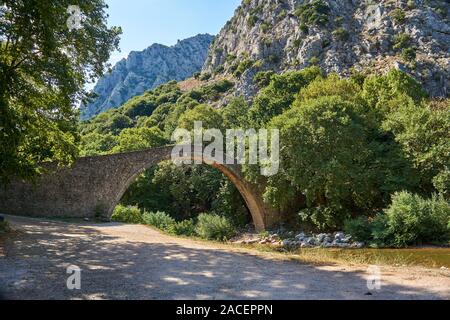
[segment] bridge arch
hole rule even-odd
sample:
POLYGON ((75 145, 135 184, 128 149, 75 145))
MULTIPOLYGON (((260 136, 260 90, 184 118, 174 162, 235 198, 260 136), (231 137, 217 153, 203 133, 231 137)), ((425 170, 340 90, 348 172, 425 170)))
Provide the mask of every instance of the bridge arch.
MULTIPOLYGON (((204 164, 208 165, 218 170, 228 178, 236 187, 244 200, 251 215, 254 225, 257 230, 263 230, 267 227, 264 218, 266 209, 261 199, 259 199, 252 187, 243 177, 239 165, 229 165, 218 163, 211 159, 204 158, 203 154, 198 154, 192 153, 190 156, 180 157, 180 159, 185 160, 200 161, 204 164)), ((111 215, 115 207, 120 201, 133 182, 143 173, 151 167, 163 161, 171 159, 172 146, 167 151, 167 153, 163 152, 160 158, 156 160, 156 164, 152 159, 145 167, 140 168, 130 175, 118 189, 113 203, 108 210, 108 215, 111 215)))
MULTIPOLYGON (((102 216, 109 219, 115 207, 120 201, 126 191, 139 175, 151 167, 165 160, 170 160, 173 147, 162 147, 148 150, 101 156, 79 158, 71 167, 55 168, 53 164, 49 165, 49 173, 41 176, 35 184, 21 181, 14 181, 0 192, 0 212, 19 215, 53 217, 91 218, 102 216)), ((240 166, 236 165, 225 165, 206 159, 204 163, 218 169, 237 187, 249 210, 256 229, 263 230, 272 227, 276 221, 277 217, 272 210, 265 205, 257 186, 246 181, 243 177, 240 166)), ((200 155, 193 154, 188 157, 194 160, 202 160, 200 155)))

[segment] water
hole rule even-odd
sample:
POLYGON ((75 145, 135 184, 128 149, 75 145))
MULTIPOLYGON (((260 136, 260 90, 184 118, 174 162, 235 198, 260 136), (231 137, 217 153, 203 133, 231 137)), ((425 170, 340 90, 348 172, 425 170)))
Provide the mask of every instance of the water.
POLYGON ((409 249, 354 249, 350 250, 346 249, 316 249, 300 250, 299 255, 308 258, 321 257, 331 259, 357 263, 370 264, 384 264, 391 265, 410 266, 414 265, 435 268, 439 268, 443 267, 450 268, 450 248, 411 248, 409 249))

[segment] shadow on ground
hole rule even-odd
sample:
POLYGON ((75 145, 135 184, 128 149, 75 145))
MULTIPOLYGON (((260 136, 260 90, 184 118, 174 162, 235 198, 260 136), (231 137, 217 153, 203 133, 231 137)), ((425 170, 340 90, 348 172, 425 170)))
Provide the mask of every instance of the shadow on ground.
POLYGON ((21 221, 22 232, 1 240, 6 256, 0 256, 0 289, 4 298, 9 299, 435 299, 440 297, 431 291, 395 285, 386 285, 372 296, 366 296, 367 288, 366 274, 362 272, 330 271, 319 267, 304 265, 297 262, 266 259, 249 254, 204 248, 190 248, 178 243, 178 239, 163 243, 133 242, 123 238, 104 234, 99 227, 32 220, 21 221), (66 286, 66 268, 70 265, 77 265, 82 269, 81 280, 81 290, 68 290, 66 286))

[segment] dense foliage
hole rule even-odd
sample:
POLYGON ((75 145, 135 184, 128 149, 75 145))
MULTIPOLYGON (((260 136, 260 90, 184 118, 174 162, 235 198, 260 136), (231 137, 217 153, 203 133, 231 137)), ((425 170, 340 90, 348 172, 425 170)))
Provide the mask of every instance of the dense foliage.
POLYGON ((235 235, 236 231, 232 224, 223 216, 207 214, 203 213, 198 216, 198 221, 196 227, 196 233, 201 237, 205 239, 214 240, 225 241, 229 239, 235 235))
POLYGON ((79 0, 31 1, 1 0, 0 5, 0 146, 0 182, 7 182, 14 176, 27 179, 33 178, 40 170, 40 163, 51 160, 69 164, 78 154, 77 112, 75 107, 78 102, 87 97, 83 87, 88 81, 102 75, 111 52, 118 47, 120 28, 107 26, 106 3, 102 0, 79 0), (72 5, 78 6, 85 17, 80 29, 70 30, 67 23, 69 17, 68 8, 72 5))
POLYGON ((136 224, 143 223, 141 211, 137 207, 129 206, 118 205, 114 210, 111 219, 113 221, 125 223, 136 224))
MULTIPOLYGON (((181 236, 197 236, 201 238, 209 240, 226 241, 236 234, 237 230, 227 218, 214 214, 201 213, 196 219, 189 219, 177 221, 164 212, 144 212, 141 217, 139 209, 135 207, 129 208, 138 211, 141 221, 147 225, 152 226, 168 233, 181 236)), ((117 211, 123 211, 124 207, 118 206, 117 211)))
MULTIPOLYGON (((156 146, 167 143, 173 129, 180 127, 191 129, 194 121, 202 121, 205 128, 272 128, 280 130, 280 173, 267 179, 260 176, 258 166, 243 166, 247 180, 260 184, 266 202, 284 214, 289 228, 306 227, 318 230, 336 230, 345 227, 358 239, 396 246, 429 241, 445 241, 445 237, 430 239, 417 229, 413 229, 414 238, 402 240, 393 236, 403 237, 404 232, 394 223, 400 214, 392 213, 397 202, 391 203, 391 198, 396 192, 407 191, 411 197, 421 197, 423 203, 437 201, 432 194, 439 194, 440 203, 449 203, 450 112, 448 100, 430 100, 416 81, 401 71, 393 70, 384 75, 366 77, 358 73, 346 80, 334 74, 324 75, 317 66, 298 71, 291 71, 283 74, 261 73, 254 77, 260 89, 251 104, 240 97, 229 99, 221 109, 213 108, 210 104, 227 94, 231 84, 226 80, 184 92, 173 82, 134 99, 119 109, 108 112, 82 124, 82 139, 86 154, 115 152, 156 146), (134 112, 136 107, 150 112, 134 112), (382 238, 389 231, 391 236, 382 238)), ((162 209, 178 221, 197 219, 201 212, 212 212, 239 228, 249 222, 249 214, 238 191, 223 175, 211 168, 200 166, 176 167, 169 163, 162 163, 148 171, 129 189, 122 202, 128 205, 137 205, 143 210, 157 211, 162 209)), ((436 231, 448 227, 449 219, 444 217, 436 222, 439 226, 427 224, 436 231)), ((186 226, 178 226, 192 231, 192 224, 186 221, 186 226)), ((415 208, 410 215, 418 215, 415 208)), ((201 233, 197 222, 196 231, 201 233)))
POLYGON ((167 214, 163 212, 157 211, 159 212, 145 212, 143 215, 143 219, 144 223, 155 227, 165 231, 168 231, 170 227, 171 226, 176 223, 174 219, 167 214))
POLYGON ((403 247, 414 245, 441 243, 448 241, 450 238, 450 204, 441 196, 434 195, 429 199, 424 199, 418 195, 405 192, 401 192, 393 195, 392 202, 390 206, 383 212, 372 218, 362 217, 352 220, 348 220, 345 224, 345 230, 353 235, 357 240, 366 242, 376 246, 383 246, 403 247))

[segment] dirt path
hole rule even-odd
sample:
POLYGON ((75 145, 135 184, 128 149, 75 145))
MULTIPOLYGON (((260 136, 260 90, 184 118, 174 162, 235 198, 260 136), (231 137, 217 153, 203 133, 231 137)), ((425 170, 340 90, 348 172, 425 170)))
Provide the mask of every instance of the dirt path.
POLYGON ((263 254, 255 251, 167 236, 144 226, 113 224, 72 224, 14 217, 8 217, 16 231, 12 236, 0 238, 0 291, 3 298, 18 299, 450 299, 450 277, 437 270, 417 269, 382 268, 382 289, 368 296, 366 267, 330 266, 311 266, 292 261, 284 261, 276 254, 263 254), (81 290, 68 290, 66 286, 66 267, 74 264, 81 268, 81 290))

